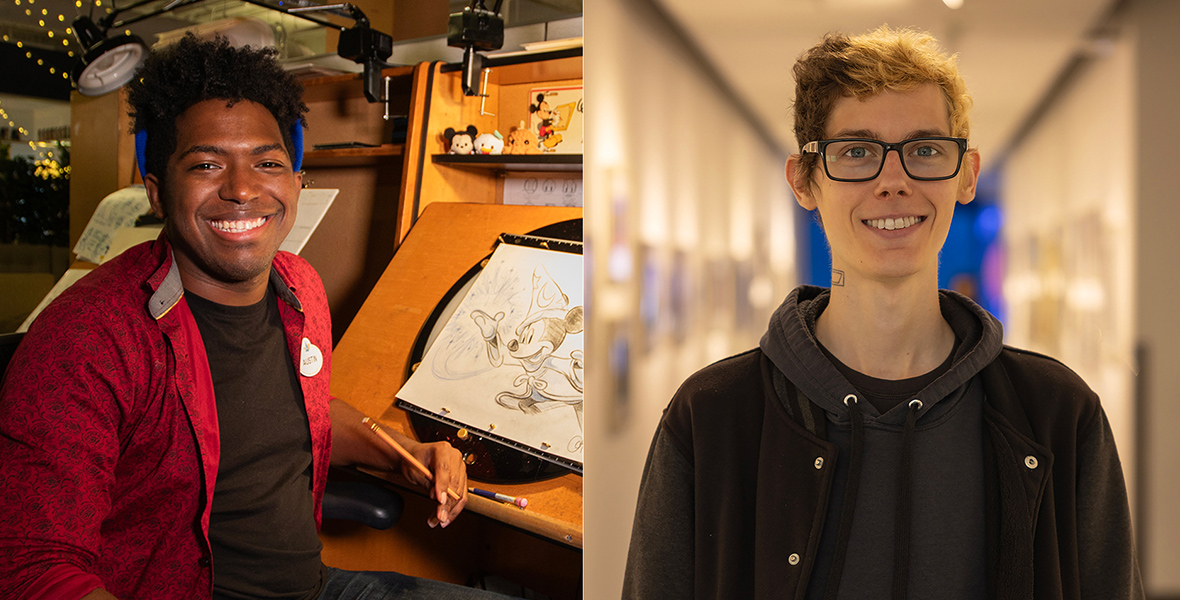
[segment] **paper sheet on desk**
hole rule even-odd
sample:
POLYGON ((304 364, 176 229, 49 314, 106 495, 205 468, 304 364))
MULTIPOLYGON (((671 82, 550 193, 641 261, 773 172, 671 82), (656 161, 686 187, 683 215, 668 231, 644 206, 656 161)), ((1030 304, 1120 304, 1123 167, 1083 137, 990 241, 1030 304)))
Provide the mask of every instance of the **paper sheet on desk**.
POLYGON ((150 211, 150 203, 144 185, 134 185, 109 194, 101 201, 87 225, 74 249, 79 259, 92 263, 99 264, 108 252, 116 231, 121 228, 133 226, 138 217, 150 211))
POLYGON ((500 437, 541 452, 581 463, 583 454, 582 409, 584 384, 582 255, 501 244, 424 356, 423 360, 396 397, 432 414, 464 424, 467 428, 500 437))
POLYGON ((317 227, 339 192, 339 189, 316 189, 306 188, 301 190, 295 223, 280 249, 298 255, 317 227))

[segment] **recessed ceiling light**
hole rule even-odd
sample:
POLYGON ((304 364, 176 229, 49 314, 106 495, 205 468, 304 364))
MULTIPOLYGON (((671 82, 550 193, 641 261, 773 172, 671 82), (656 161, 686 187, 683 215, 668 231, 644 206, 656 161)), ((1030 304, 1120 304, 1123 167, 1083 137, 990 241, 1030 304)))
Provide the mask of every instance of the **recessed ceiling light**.
POLYGON ((944 4, 949 8, 957 10, 963 6, 965 0, 943 0, 944 4))

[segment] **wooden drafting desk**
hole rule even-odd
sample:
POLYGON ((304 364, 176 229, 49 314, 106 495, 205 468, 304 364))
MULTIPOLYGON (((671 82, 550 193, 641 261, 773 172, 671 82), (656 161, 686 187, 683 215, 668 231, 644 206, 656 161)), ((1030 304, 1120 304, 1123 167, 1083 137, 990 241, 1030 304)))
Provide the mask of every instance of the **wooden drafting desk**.
MULTIPOLYGON (((546 225, 583 216, 581 208, 534 207, 481 204, 434 203, 425 209, 334 351, 332 362, 332 393, 367 414, 377 416, 382 423, 413 437, 406 412, 393 406, 395 394, 405 380, 411 348, 418 333, 436 305, 459 278, 490 253, 500 233, 524 233, 546 225)), ((525 510, 471 495, 465 512, 474 512, 566 547, 566 551, 579 556, 582 543, 582 476, 569 474, 549 481, 511 486, 496 485, 496 491, 529 498, 529 507, 525 510)), ((406 493, 407 513, 391 531, 403 536, 403 529, 422 530, 423 538, 439 534, 414 521, 409 506, 418 497, 406 493)), ((458 576, 434 565, 422 565, 420 573, 397 565, 400 572, 446 580, 458 576)), ((336 567, 333 542, 325 538, 324 562, 336 567)), ((472 519, 460 517, 445 533, 472 519)), ((403 483, 397 475, 382 475, 394 483, 403 483)), ((552 570, 552 565, 538 564, 536 568, 552 570)), ((559 549, 543 543, 542 551, 559 549)), ((447 558, 453 557, 453 547, 447 550, 447 558)), ((566 575, 578 580, 580 573, 566 575)))

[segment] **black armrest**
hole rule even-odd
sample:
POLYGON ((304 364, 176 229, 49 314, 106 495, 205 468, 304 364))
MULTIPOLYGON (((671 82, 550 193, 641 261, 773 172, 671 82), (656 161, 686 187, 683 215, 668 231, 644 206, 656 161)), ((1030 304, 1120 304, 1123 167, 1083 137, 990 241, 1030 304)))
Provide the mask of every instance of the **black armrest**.
POLYGON ((323 499, 323 518, 357 521, 375 529, 384 530, 393 526, 401 516, 404 506, 403 498, 395 491, 386 487, 373 483, 354 481, 336 481, 328 480, 323 499))

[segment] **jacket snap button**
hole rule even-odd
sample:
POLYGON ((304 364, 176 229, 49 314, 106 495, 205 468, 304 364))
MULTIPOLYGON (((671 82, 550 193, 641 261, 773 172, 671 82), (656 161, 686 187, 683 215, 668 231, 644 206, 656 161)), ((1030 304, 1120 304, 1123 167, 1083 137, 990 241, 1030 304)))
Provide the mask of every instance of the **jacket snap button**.
POLYGON ((1035 456, 1030 455, 1025 458, 1024 462, 1026 466, 1030 469, 1036 469, 1038 465, 1038 461, 1035 456))
POLYGON ((817 457, 814 462, 814 465, 816 469, 821 469, 823 466, 824 461, 823 457, 817 457))
POLYGON ((793 553, 789 556, 788 561, 790 565, 797 565, 800 561, 800 557, 798 553, 793 553))
POLYGON ((211 561, 210 561, 209 557, 203 556, 199 558, 198 563, 201 567, 207 567, 209 566, 211 561))

